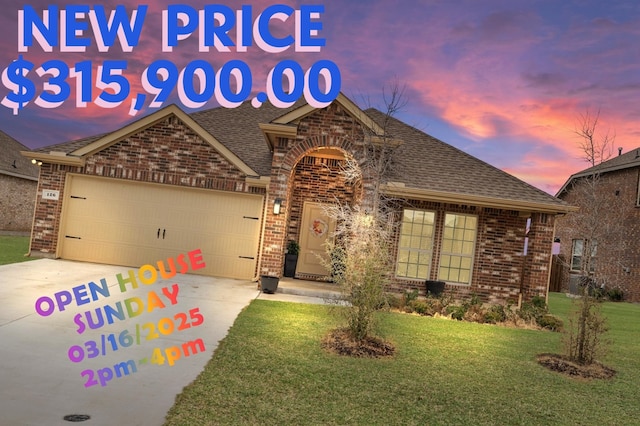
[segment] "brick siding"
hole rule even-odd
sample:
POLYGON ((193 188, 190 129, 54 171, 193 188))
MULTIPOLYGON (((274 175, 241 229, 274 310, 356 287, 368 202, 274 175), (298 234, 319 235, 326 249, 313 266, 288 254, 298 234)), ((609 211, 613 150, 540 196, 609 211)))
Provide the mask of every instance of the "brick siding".
MULTIPOLYGON (((442 235, 443 220, 446 213, 457 213, 475 215, 478 219, 478 226, 473 267, 470 284, 447 284, 446 289, 457 298, 467 298, 475 294, 483 301, 491 303, 517 303, 521 290, 525 301, 534 296, 545 296, 548 283, 548 274, 553 227, 545 226, 543 231, 539 225, 535 226, 536 235, 529 231, 529 248, 527 256, 524 255, 525 230, 527 218, 514 211, 472 206, 464 206, 412 200, 406 200, 405 208, 428 210, 436 213, 436 220, 434 232, 436 239, 434 243, 429 280, 438 280, 438 269, 441 245, 438 237, 442 235)), ((426 292, 425 280, 408 279, 396 277, 392 285, 394 291, 418 290, 423 296, 426 292)), ((400 228, 395 226, 396 233, 394 251, 397 251, 400 228)))
POLYGON ((34 203, 37 187, 37 181, 1 174, 0 175, 0 231, 11 231, 26 232, 30 231, 33 223, 34 203))
MULTIPOLYGON (((604 279, 607 288, 618 288, 622 290, 626 300, 640 303, 640 207, 637 207, 638 185, 640 168, 636 167, 607 173, 600 176, 600 190, 612 197, 620 198, 615 202, 620 202, 623 206, 622 210, 626 215, 621 218, 618 211, 604 210, 602 214, 602 223, 615 222, 611 224, 614 229, 609 233, 604 233, 599 237, 596 261, 597 275, 604 279)), ((556 234, 561 239, 561 254, 570 264, 571 260, 572 240, 587 238, 570 227, 570 221, 568 217, 558 219, 556 234)), ((570 187, 566 193, 559 196, 572 205, 580 206, 585 204, 585 197, 580 191, 570 187)), ((568 281, 564 282, 563 289, 568 291, 568 281)))

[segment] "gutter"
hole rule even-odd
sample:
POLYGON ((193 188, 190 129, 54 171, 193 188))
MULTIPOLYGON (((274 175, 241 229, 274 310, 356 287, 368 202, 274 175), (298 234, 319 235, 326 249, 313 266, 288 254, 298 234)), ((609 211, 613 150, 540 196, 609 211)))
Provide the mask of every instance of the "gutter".
POLYGON ((566 214, 574 211, 578 211, 579 207, 566 204, 564 205, 557 205, 549 203, 533 202, 491 197, 472 194, 456 193, 432 190, 419 189, 407 187, 402 183, 388 183, 381 186, 382 192, 388 195, 406 197, 421 200, 456 204, 475 205, 484 207, 497 208, 520 211, 533 211, 541 213, 556 214, 566 214))
POLYGON ((33 181, 37 182, 39 180, 38 177, 35 177, 18 173, 15 173, 10 171, 4 170, 0 170, 0 174, 19 178, 33 181))
POLYGON ((38 152, 32 151, 20 151, 21 155, 32 160, 36 160, 52 164, 57 164, 74 166, 83 167, 85 164, 85 159, 80 157, 73 156, 69 156, 64 152, 60 152, 52 151, 49 153, 38 152))

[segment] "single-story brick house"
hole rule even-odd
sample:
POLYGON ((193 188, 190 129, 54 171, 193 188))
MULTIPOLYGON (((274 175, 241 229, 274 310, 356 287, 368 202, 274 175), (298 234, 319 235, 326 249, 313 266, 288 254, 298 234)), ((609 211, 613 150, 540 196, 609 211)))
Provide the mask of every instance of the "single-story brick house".
POLYGON ((322 242, 331 235, 331 222, 322 206, 336 201, 357 202, 368 187, 366 182, 346 183, 340 172, 346 155, 358 160, 365 138, 391 135, 401 150, 396 174, 383 183, 383 192, 399 200, 398 224, 394 256, 396 260, 394 287, 424 291, 426 279, 446 281, 450 290, 459 295, 477 294, 487 301, 516 301, 547 293, 555 216, 569 211, 568 204, 394 118, 383 130, 384 114, 374 109, 362 110, 342 94, 326 108, 317 109, 301 101, 286 110, 265 104, 256 110, 248 102, 234 109, 219 108, 187 114, 173 104, 111 133, 22 153, 42 162, 30 254, 113 264, 140 266, 197 248, 201 249, 207 263, 204 274, 254 280, 263 275, 282 276, 285 248, 290 239, 302 245, 296 273, 297 278, 322 279, 328 274, 317 262, 322 242), (524 255, 525 237, 529 246, 524 255))
POLYGON ((29 159, 21 155, 21 151, 29 149, 4 132, 0 131, 0 231, 9 232, 28 232, 32 226, 33 217, 39 170, 29 159))

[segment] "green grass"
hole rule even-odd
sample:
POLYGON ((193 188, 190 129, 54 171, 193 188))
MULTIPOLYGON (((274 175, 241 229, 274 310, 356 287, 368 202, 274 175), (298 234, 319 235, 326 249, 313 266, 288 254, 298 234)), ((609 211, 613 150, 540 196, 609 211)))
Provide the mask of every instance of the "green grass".
MULTIPOLYGON (((619 372, 614 379, 589 381, 572 379, 547 370, 535 362, 536 353, 560 351, 560 334, 546 331, 524 330, 391 313, 381 314, 381 333, 397 346, 397 355, 390 359, 354 359, 326 353, 319 347, 322 336, 337 324, 325 306, 255 300, 241 313, 203 372, 177 398, 167 417, 166 425, 256 424, 267 425, 301 424, 434 425, 567 425, 640 424, 640 398, 640 305, 607 303, 603 309, 609 319, 613 344, 605 363, 619 372)), ((565 318, 572 302, 563 295, 553 294, 550 300, 551 311, 565 318)))
POLYGON ((24 255, 29 252, 29 237, 23 236, 0 236, 0 265, 22 262, 35 259, 24 255))

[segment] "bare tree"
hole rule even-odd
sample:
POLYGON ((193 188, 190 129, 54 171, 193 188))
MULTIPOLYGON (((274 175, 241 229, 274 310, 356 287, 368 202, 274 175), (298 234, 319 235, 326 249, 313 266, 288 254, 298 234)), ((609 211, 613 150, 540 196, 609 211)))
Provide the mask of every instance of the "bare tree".
POLYGON ((588 109, 585 113, 580 115, 576 128, 574 132, 579 138, 579 147, 583 154, 584 160, 594 166, 602 163, 606 161, 612 156, 613 150, 613 146, 615 139, 615 134, 611 135, 608 131, 603 134, 599 133, 598 125, 600 114, 600 110, 593 116, 588 109))
POLYGON ((580 116, 575 132, 579 139, 578 144, 584 159, 591 166, 582 176, 575 178, 571 185, 572 199, 580 204, 580 211, 571 213, 562 220, 571 233, 575 237, 571 263, 575 254, 578 261, 571 265, 573 270, 578 270, 582 290, 581 297, 569 319, 569 326, 565 333, 565 349, 567 357, 580 364, 592 364, 598 355, 602 355, 606 346, 606 340, 603 336, 606 331, 606 322, 600 311, 599 295, 612 280, 611 269, 597 260, 605 253, 607 258, 616 257, 615 253, 625 248, 620 245, 619 235, 624 231, 624 217, 628 208, 619 190, 613 187, 602 175, 603 165, 612 155, 615 137, 608 132, 600 132, 598 126, 600 111, 593 115, 588 111, 580 116))
POLYGON ((359 178, 369 187, 367 192, 369 199, 363 200, 375 215, 385 212, 389 199, 381 192, 381 186, 392 171, 395 175, 399 171, 394 167, 401 152, 401 142, 395 138, 390 129, 391 123, 395 116, 407 106, 406 91, 406 85, 402 85, 395 79, 392 83, 382 88, 382 96, 383 106, 380 110, 383 114, 382 120, 378 123, 382 131, 381 135, 367 131, 358 164, 347 163, 344 172, 346 177, 360 172, 359 178))
MULTIPOLYGON (((572 200, 580 205, 580 210, 570 214, 562 220, 567 228, 571 230, 571 234, 582 239, 582 257, 578 273, 601 288, 615 281, 615 269, 597 264, 598 253, 605 254, 607 259, 618 259, 627 248, 623 243, 626 239, 620 238, 626 230, 625 222, 633 203, 628 203, 628 194, 621 194, 620 189, 603 176, 604 164, 612 155, 615 136, 607 132, 601 132, 598 128, 600 111, 593 115, 588 112, 579 116, 579 123, 574 133, 579 137, 578 145, 583 155, 583 159, 591 166, 581 176, 574 179, 571 185, 572 200)), ((572 269, 576 270, 576 265, 572 265, 572 269)))

